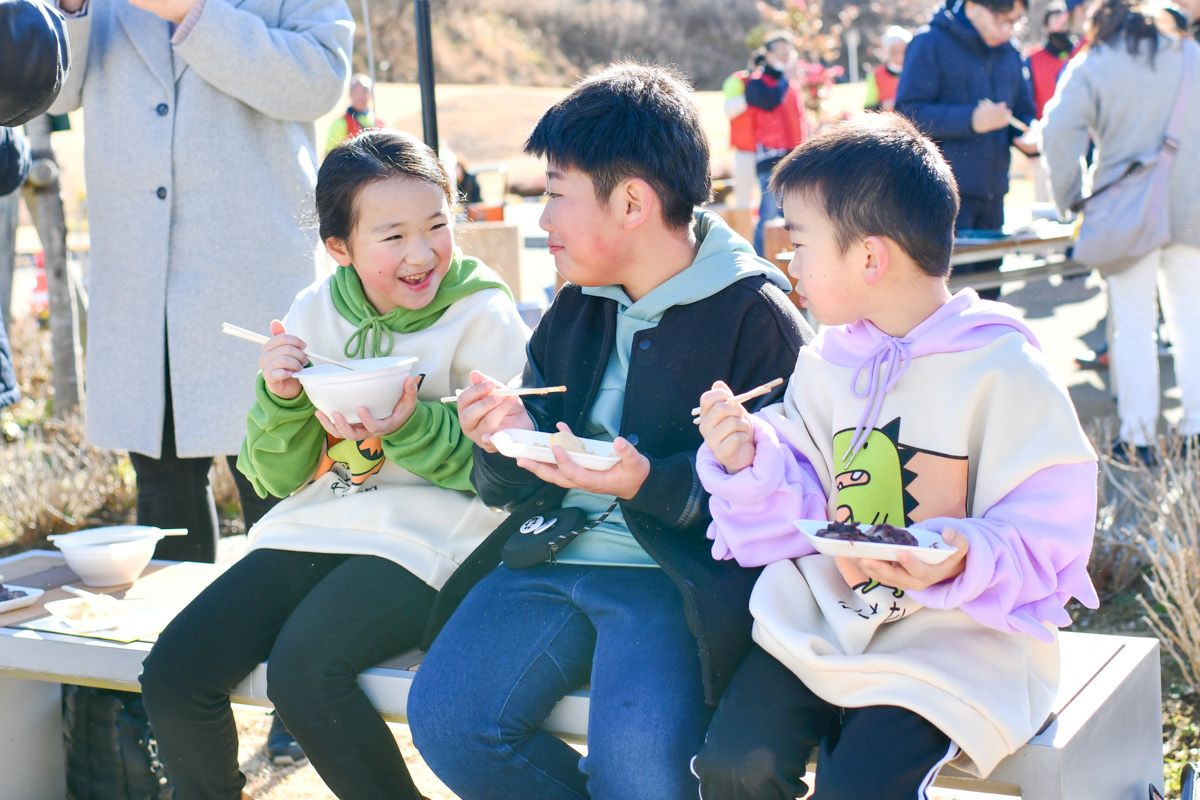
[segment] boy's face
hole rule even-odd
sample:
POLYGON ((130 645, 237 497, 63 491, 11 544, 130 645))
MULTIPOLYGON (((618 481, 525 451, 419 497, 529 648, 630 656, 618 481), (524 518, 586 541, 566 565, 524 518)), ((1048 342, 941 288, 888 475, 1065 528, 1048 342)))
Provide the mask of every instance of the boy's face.
POLYGON ((995 11, 984 5, 967 0, 965 7, 966 16, 989 47, 997 47, 1010 41, 1013 37, 1016 26, 1025 15, 1024 3, 1015 2, 1009 11, 995 11))
POLYGON ((549 249, 554 258, 557 272, 566 280, 581 286, 596 286, 623 283, 616 270, 622 262, 620 244, 623 238, 619 217, 609 203, 598 200, 591 177, 578 170, 551 163, 547 172, 547 201, 539 221, 540 227, 547 232, 549 249))
POLYGON ((340 266, 354 268, 360 278, 367 298, 381 315, 398 308, 414 310, 423 308, 432 301, 451 264, 453 244, 448 203, 441 188, 424 180, 409 178, 388 178, 365 185, 354 200, 357 220, 348 240, 344 242, 333 237, 326 240, 327 249, 340 266))
POLYGON ((902 41, 892 42, 887 49, 886 58, 888 65, 896 69, 902 68, 906 52, 907 43, 902 41))
POLYGON ((853 255, 856 251, 853 246, 845 253, 841 252, 833 226, 822 207, 810 193, 789 192, 785 195, 782 205, 786 224, 794 252, 787 271, 796 279, 796 291, 817 321, 825 325, 839 325, 862 319, 864 306, 859 298, 863 287, 853 255))

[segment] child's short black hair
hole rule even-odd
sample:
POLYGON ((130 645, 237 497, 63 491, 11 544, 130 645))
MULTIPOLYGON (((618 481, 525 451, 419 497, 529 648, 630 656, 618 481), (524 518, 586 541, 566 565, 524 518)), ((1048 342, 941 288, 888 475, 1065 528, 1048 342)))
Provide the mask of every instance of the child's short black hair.
POLYGON ((1017 5, 1026 10, 1028 10, 1028 0, 972 0, 975 4, 985 7, 994 13, 1006 13, 1011 12, 1017 5))
POLYGON ((405 177, 425 181, 442 190, 449 204, 453 203, 452 184, 443 164, 431 148, 408 133, 386 129, 368 129, 333 148, 326 156, 318 172, 315 196, 320 240, 332 237, 345 240, 350 236, 356 222, 355 200, 360 190, 367 184, 394 177, 405 177))
POLYGON ((652 186, 663 204, 664 222, 671 227, 686 228, 692 221, 695 207, 710 201, 711 191, 708 144, 686 80, 669 68, 622 62, 578 83, 567 97, 545 112, 526 142, 524 152, 546 158, 552 164, 581 171, 592 180, 598 200, 605 203, 618 183, 629 178, 642 178, 652 186))
POLYGON ((885 236, 895 241, 924 272, 936 276, 949 275, 955 221, 959 207, 957 184, 949 166, 933 142, 921 134, 911 123, 896 114, 880 113, 841 123, 796 148, 777 165, 770 179, 770 190, 780 199, 790 193, 809 193, 822 207, 835 230, 838 243, 844 252, 854 241, 871 235, 885 236))

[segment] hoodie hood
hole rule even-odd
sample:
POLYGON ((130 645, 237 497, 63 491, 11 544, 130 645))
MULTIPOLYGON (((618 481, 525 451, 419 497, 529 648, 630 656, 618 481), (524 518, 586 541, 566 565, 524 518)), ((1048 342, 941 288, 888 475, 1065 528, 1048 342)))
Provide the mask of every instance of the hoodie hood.
POLYGON ((818 356, 834 364, 854 368, 850 389, 854 396, 867 401, 845 459, 848 465, 877 421, 884 397, 900 380, 913 359, 944 353, 960 352, 979 348, 1010 332, 1018 332, 1032 345, 1041 351, 1040 343, 1010 305, 983 299, 972 289, 963 289, 903 337, 891 337, 866 320, 823 329, 811 345, 818 356))
POLYGON ((715 212, 699 211, 695 217, 695 234, 699 244, 694 260, 690 266, 663 283, 635 302, 631 301, 621 286, 583 287, 582 293, 616 300, 623 308, 623 314, 646 322, 655 322, 671 307, 691 304, 712 296, 740 280, 757 275, 764 275, 786 293, 791 291, 791 286, 786 276, 771 263, 757 256, 749 242, 735 232, 715 212))
POLYGON ((991 48, 983 39, 975 27, 965 15, 964 0, 948 0, 945 7, 934 14, 930 26, 944 29, 966 46, 981 53, 985 53, 990 50, 1011 46, 1008 42, 991 48))

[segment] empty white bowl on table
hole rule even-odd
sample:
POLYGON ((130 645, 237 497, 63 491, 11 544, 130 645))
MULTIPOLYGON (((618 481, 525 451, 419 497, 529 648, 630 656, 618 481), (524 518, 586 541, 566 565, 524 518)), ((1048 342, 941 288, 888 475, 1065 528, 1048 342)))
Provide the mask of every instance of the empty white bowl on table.
POLYGON ((96 587, 116 586, 132 583, 143 571, 152 557, 157 543, 165 534, 160 528, 150 526, 124 525, 88 529, 56 537, 54 543, 62 552, 68 567, 75 572, 86 585, 96 587))
POLYGON ((349 370, 333 365, 315 365, 301 370, 295 374, 312 403, 327 416, 339 411, 351 423, 359 423, 358 407, 365 406, 374 418, 381 419, 390 416, 402 394, 404 382, 418 358, 403 356, 387 356, 345 362, 354 368, 349 370))

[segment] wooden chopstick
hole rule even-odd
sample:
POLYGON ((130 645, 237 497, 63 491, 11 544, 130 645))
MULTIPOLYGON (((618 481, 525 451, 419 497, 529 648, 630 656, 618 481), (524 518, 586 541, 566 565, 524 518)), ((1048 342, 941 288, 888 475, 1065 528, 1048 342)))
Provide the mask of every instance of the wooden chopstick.
MULTIPOLYGON (((520 388, 502 388, 493 392, 494 395, 504 397, 514 397, 532 395, 542 395, 546 394, 566 392, 568 388, 564 385, 555 385, 557 386, 520 388)), ((457 394, 440 398, 440 402, 457 402, 457 394)))
MULTIPOLYGON (((743 393, 736 395, 731 398, 732 402, 740 404, 746 401, 766 394, 784 382, 785 378, 779 377, 769 382, 756 387, 743 393)), ((692 415, 697 416, 701 413, 701 409, 697 407, 692 409, 692 415)))
MULTIPOLYGON (((226 322, 222 322, 222 333, 245 340, 260 344, 268 342, 271 338, 226 322)), ((309 351, 305 351, 310 360, 316 363, 324 363, 340 367, 347 370, 353 371, 354 368, 345 362, 334 359, 309 351)))
POLYGON ((1028 133, 1030 130, 1030 126, 1010 114, 1008 120, 1008 124, 1016 128, 1024 133, 1028 133))

